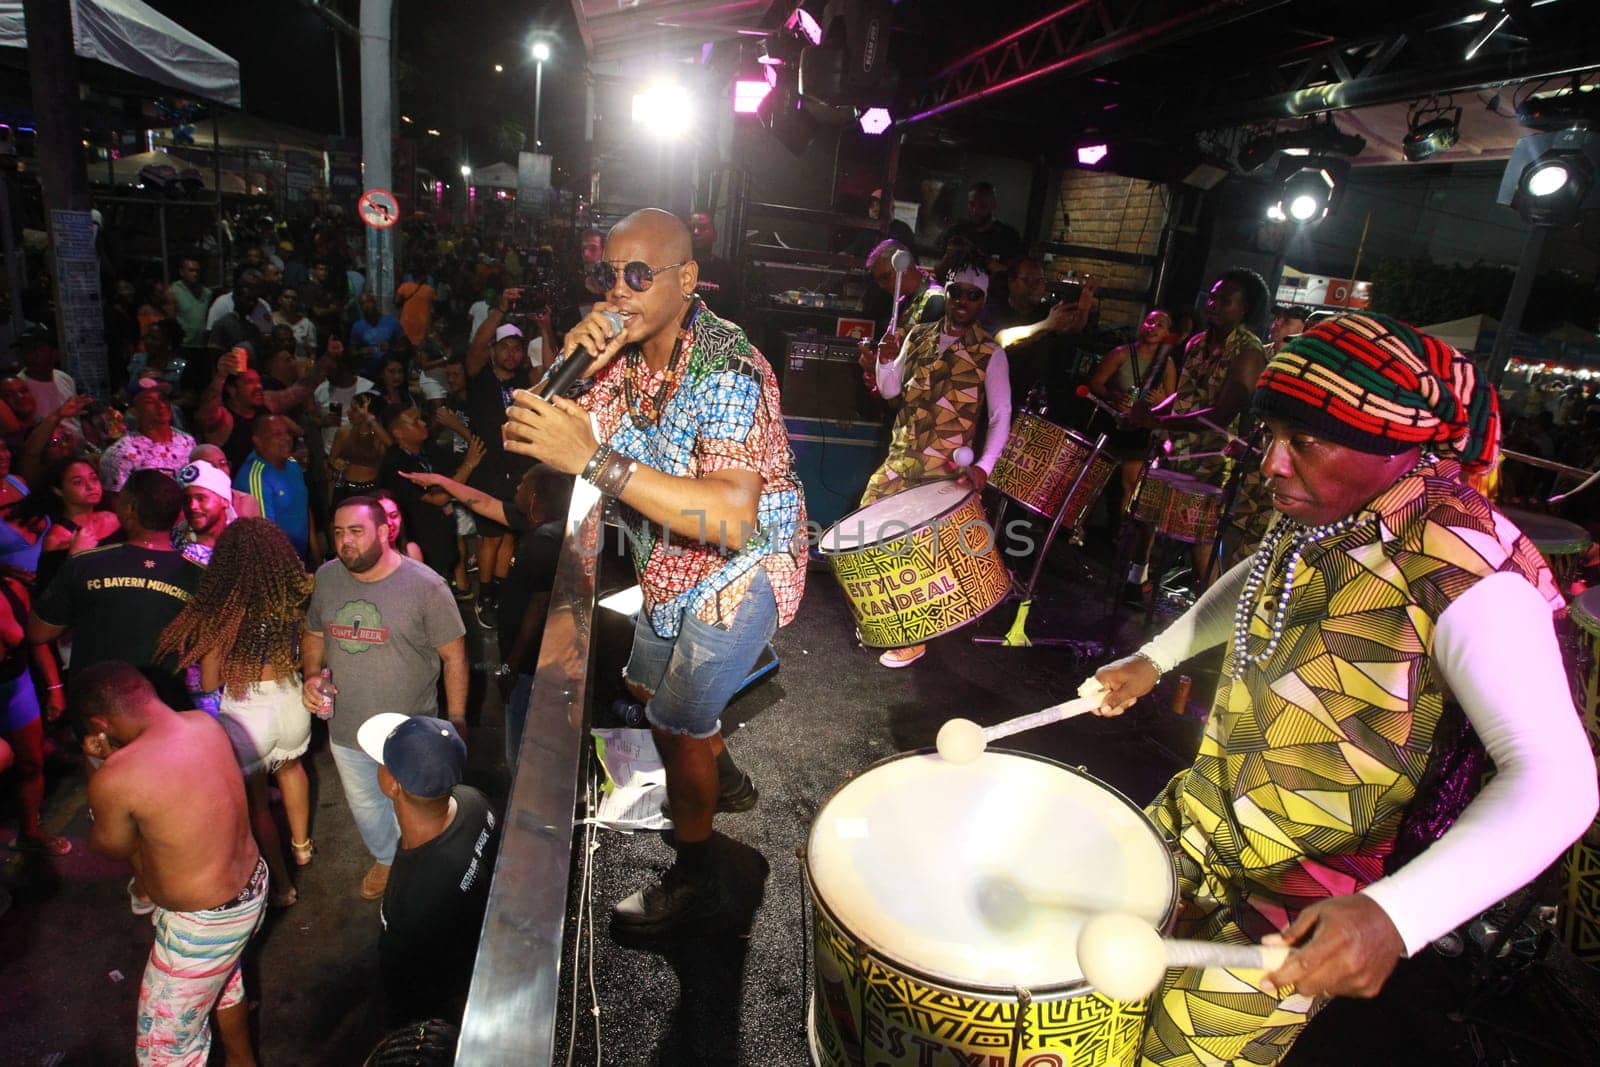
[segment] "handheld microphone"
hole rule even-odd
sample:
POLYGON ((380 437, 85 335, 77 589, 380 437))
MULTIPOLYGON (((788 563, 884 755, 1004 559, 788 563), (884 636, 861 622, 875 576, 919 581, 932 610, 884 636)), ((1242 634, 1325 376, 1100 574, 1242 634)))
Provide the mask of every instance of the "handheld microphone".
MULTIPOLYGON (((597 357, 579 344, 556 371, 546 377, 545 382, 537 395, 546 400, 563 395, 578 381, 585 377, 597 357)), ((621 333, 626 326, 622 317, 614 312, 607 311, 601 313, 615 330, 614 336, 621 333)))

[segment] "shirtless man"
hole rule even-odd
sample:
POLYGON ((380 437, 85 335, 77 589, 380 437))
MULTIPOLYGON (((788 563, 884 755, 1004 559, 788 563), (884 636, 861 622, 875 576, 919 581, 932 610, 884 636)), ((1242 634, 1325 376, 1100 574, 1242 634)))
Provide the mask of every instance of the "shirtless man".
POLYGON ((267 898, 267 869, 251 834, 242 778, 226 733, 205 711, 176 712, 160 701, 150 683, 132 665, 107 660, 81 671, 72 683, 72 707, 86 734, 82 749, 89 758, 90 847, 99 854, 128 861, 155 905, 155 939, 141 984, 135 1042, 138 1064, 204 1065, 211 1045, 210 1015, 213 1009, 229 1067, 256 1064, 249 1038, 248 1010, 239 963, 244 949, 260 924, 267 898))

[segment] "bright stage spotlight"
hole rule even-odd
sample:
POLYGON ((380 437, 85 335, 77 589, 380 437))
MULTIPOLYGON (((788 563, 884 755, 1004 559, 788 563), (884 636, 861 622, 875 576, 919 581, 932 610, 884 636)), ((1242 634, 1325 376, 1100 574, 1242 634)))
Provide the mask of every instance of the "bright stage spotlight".
POLYGON ((1289 158, 1280 169, 1281 188, 1277 201, 1268 211, 1268 218, 1290 221, 1298 225, 1308 225, 1322 221, 1331 210, 1337 186, 1348 171, 1348 161, 1311 156, 1304 159, 1289 158))
POLYGON ((1087 145, 1076 148, 1076 158, 1079 165, 1086 167, 1094 167, 1103 161, 1109 153, 1108 145, 1101 143, 1097 144, 1087 145))
POLYGON ((889 110, 883 107, 870 107, 863 112, 858 120, 860 127, 865 134, 877 136, 885 132, 892 124, 892 116, 889 110))
POLYGON ((1595 181, 1600 169, 1600 137, 1583 125, 1562 130, 1532 134, 1518 140, 1502 178, 1497 201, 1512 206, 1526 222, 1535 225, 1562 226, 1576 223, 1581 212, 1600 208, 1600 185, 1595 181))
POLYGON ((632 119, 634 124, 646 127, 651 134, 661 139, 668 139, 686 133, 693 121, 693 106, 689 94, 680 84, 670 81, 658 81, 649 84, 643 91, 634 95, 632 101, 632 119))

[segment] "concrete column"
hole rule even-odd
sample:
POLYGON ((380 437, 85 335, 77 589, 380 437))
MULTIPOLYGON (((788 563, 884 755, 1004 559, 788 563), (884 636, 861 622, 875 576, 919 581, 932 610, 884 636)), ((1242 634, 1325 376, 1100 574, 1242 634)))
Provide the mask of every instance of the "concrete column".
MULTIPOLYGON (((362 0, 360 12, 360 68, 362 123, 363 189, 381 188, 393 192, 392 142, 394 125, 394 105, 392 91, 392 46, 393 0, 362 0)), ((392 313, 395 282, 393 229, 380 230, 367 227, 367 286, 377 296, 384 311, 392 313)))

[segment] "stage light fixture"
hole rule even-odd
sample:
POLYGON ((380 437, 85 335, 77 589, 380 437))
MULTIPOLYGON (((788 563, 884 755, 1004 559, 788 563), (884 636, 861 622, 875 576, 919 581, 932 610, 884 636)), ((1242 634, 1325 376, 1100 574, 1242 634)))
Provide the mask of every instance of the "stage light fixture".
POLYGON ((1527 222, 1534 225, 1563 226, 1575 223, 1583 212, 1600 208, 1600 136, 1585 125, 1578 125, 1564 130, 1531 134, 1517 142, 1502 178, 1497 201, 1510 206, 1527 222))
POLYGON ((1277 221, 1288 221, 1302 226, 1316 223, 1327 217, 1332 208, 1337 185, 1348 174, 1349 161, 1312 156, 1305 159, 1286 160, 1280 171, 1281 184, 1278 199, 1268 211, 1268 217, 1277 221))
POLYGON ((1093 167, 1105 160, 1109 152, 1108 145, 1101 143, 1081 146, 1076 149, 1076 158, 1079 165, 1086 167, 1093 167))
POLYGON ((886 107, 869 107, 859 117, 859 126, 865 134, 877 136, 885 132, 892 124, 892 115, 886 107))
POLYGON ((1434 106, 1415 108, 1408 117, 1408 130, 1402 140, 1403 154, 1408 161, 1419 162, 1454 147, 1459 141, 1462 109, 1434 106))
POLYGON ((805 40, 814 47, 821 45, 823 36, 822 28, 816 17, 801 6, 796 7, 784 24, 786 29, 805 40))
POLYGON ((758 79, 742 78, 734 82, 734 104, 733 109, 736 114, 757 114, 761 103, 772 90, 774 84, 763 77, 758 79))

